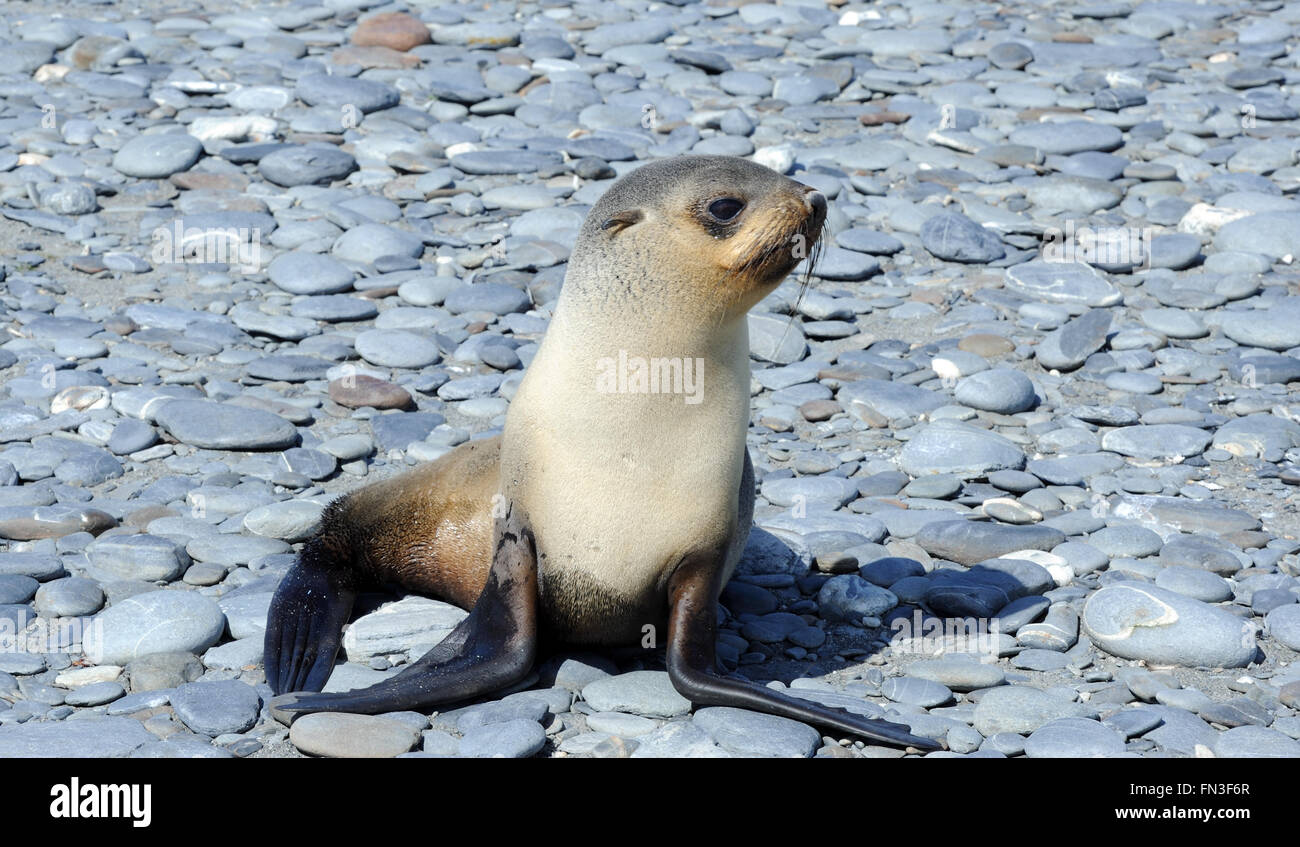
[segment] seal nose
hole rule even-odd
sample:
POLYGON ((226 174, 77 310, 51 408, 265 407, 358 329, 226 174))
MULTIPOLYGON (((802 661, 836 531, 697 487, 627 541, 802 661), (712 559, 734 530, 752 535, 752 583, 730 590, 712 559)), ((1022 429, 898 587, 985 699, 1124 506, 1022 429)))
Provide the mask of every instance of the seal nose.
POLYGON ((809 188, 804 196, 804 200, 807 210, 818 217, 824 217, 827 210, 827 201, 825 195, 815 189, 809 188))

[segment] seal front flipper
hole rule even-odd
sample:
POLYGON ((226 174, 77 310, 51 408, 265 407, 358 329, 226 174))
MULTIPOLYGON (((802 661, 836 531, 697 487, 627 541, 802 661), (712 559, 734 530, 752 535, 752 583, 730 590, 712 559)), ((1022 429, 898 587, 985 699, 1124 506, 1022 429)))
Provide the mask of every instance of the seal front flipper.
POLYGON ((669 583, 669 620, 666 669, 676 690, 696 706, 730 706, 778 715, 874 740, 926 750, 941 749, 935 741, 914 736, 906 726, 882 720, 866 718, 749 683, 721 677, 715 673, 716 605, 720 590, 720 557, 713 555, 693 555, 684 560, 673 573, 669 583))
POLYGON ((487 581, 470 614, 430 652, 391 679, 365 689, 329 694, 287 694, 275 698, 269 703, 272 715, 286 725, 302 714, 325 711, 371 714, 428 707, 472 698, 507 687, 527 675, 533 666, 537 650, 539 592, 538 573, 534 538, 512 506, 505 519, 498 522, 493 558, 487 581))
POLYGON ((275 694, 293 691, 320 691, 332 671, 339 647, 341 631, 351 613, 356 593, 353 575, 347 565, 344 551, 336 548, 329 536, 321 536, 309 542, 274 594, 269 611, 264 642, 266 679, 275 694))

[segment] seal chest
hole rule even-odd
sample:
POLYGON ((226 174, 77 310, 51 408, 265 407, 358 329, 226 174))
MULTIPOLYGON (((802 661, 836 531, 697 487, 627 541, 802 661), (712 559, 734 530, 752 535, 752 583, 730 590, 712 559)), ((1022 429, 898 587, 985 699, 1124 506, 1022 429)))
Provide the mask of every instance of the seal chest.
POLYGON ((655 330, 654 321, 620 337, 624 347, 610 350, 601 339, 578 337, 558 316, 512 402, 503 436, 502 493, 522 508, 535 532, 544 601, 565 619, 557 634, 565 640, 594 643, 624 643, 646 624, 657 625, 662 615, 665 580, 684 554, 703 542, 721 548, 737 531, 737 492, 741 482, 748 414, 748 372, 739 380, 735 362, 748 360, 747 325, 743 317, 715 330, 707 346, 654 343, 645 330, 655 330), (626 390, 600 390, 597 380, 608 380, 609 361, 625 351, 646 364, 657 361, 671 383, 655 394, 650 381, 624 378, 626 390), (689 360, 693 385, 681 380, 682 393, 676 392, 672 359, 683 373, 689 360), (578 592, 599 593, 607 599, 593 605, 578 592))

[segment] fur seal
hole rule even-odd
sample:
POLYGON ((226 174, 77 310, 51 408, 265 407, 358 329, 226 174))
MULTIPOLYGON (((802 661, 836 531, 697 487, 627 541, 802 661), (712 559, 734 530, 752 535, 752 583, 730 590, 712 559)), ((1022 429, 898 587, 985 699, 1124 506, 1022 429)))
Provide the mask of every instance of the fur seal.
POLYGON ((288 723, 299 714, 323 711, 375 713, 460 702, 507 687, 531 672, 540 644, 637 645, 649 626, 666 633, 666 666, 674 687, 695 705, 731 705, 780 715, 868 738, 925 749, 938 747, 898 724, 861 717, 717 673, 715 662, 716 604, 746 545, 756 492, 745 440, 751 414, 747 311, 779 284, 818 241, 827 211, 824 195, 758 164, 728 157, 688 156, 648 163, 615 182, 591 210, 579 233, 551 324, 510 405, 501 436, 468 442, 438 460, 336 499, 274 595, 268 618, 264 653, 274 715, 288 723), (389 582, 468 608, 470 615, 429 653, 384 683, 356 691, 322 694, 358 590, 389 582))

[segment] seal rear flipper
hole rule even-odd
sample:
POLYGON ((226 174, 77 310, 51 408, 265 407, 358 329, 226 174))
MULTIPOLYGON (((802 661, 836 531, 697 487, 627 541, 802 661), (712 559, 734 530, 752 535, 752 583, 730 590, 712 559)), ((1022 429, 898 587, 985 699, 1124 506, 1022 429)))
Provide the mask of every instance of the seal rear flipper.
POLYGON ((292 693, 273 698, 269 705, 273 717, 286 724, 302 714, 326 711, 371 714, 416 709, 471 699, 506 687, 527 675, 533 666, 537 650, 539 591, 534 539, 512 508, 497 530, 495 550, 486 585, 470 613, 445 639, 419 660, 387 681, 364 689, 328 694, 292 693))
POLYGON ((275 592, 269 610, 264 641, 264 656, 267 682, 276 695, 291 691, 320 691, 332 671, 340 644, 341 631, 351 614, 356 594, 353 581, 340 562, 334 561, 326 543, 316 538, 302 552, 275 592))
POLYGON ((786 717, 869 739, 926 750, 942 749, 934 740, 914 736, 905 725, 861 716, 791 696, 754 684, 718 676, 715 671, 716 605, 720 589, 720 556, 693 556, 686 559, 675 571, 669 583, 670 608, 667 653, 667 669, 675 689, 696 706, 732 706, 786 717))

